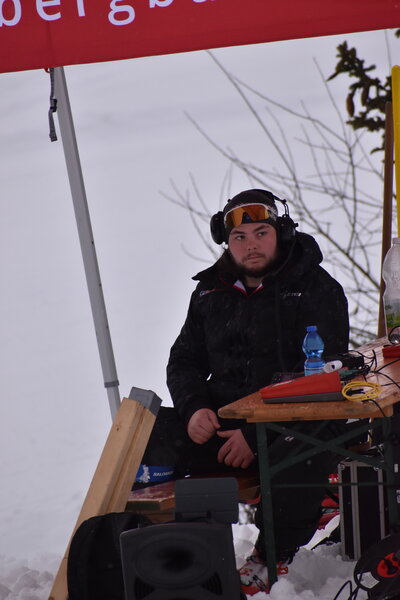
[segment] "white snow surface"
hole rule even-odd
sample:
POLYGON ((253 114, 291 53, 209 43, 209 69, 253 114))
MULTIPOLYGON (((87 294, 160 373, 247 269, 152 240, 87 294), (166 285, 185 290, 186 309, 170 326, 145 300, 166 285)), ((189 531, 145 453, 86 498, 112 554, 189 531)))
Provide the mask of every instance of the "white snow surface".
MULTIPOLYGON (((349 582, 339 596, 340 600, 347 600, 350 594, 350 582, 354 590, 353 572, 356 562, 342 559, 340 543, 316 545, 330 534, 330 533, 339 523, 339 516, 335 516, 328 524, 324 530, 318 530, 308 544, 299 550, 289 568, 288 573, 280 576, 268 595, 261 592, 251 597, 257 600, 265 599, 278 600, 333 600, 342 587, 349 582)), ((237 563, 239 569, 252 550, 258 531, 254 525, 233 525, 234 544, 237 563)), ((365 592, 359 591, 358 600, 363 600, 367 597, 365 592)))
MULTIPOLYGON (((269 595, 261 592, 251 597, 255 600, 261 600, 267 598, 274 600, 332 600, 344 584, 349 581, 353 582, 352 575, 355 563, 350 561, 343 561, 340 555, 340 544, 322 545, 312 550, 305 547, 300 549, 289 569, 288 575, 280 575, 277 583, 273 586, 269 595)), ((54 554, 43 554, 29 560, 16 559, 0 555, 0 600, 47 600, 55 572, 57 571, 61 556, 54 554)), ((257 529, 252 525, 233 525, 234 542, 238 569, 251 551, 257 535, 257 529)), ((314 544, 337 524, 338 516, 327 526, 327 531, 317 532, 310 545, 314 544)), ((345 600, 349 595, 349 585, 340 594, 340 600, 345 600)), ((363 600, 367 597, 365 592, 360 592, 358 598, 363 600)))
MULTIPOLYGON (((255 600, 269 599, 273 600, 334 600, 341 587, 350 581, 354 589, 353 573, 355 562, 341 559, 340 544, 322 545, 312 548, 321 540, 339 523, 338 515, 327 526, 325 530, 317 531, 314 537, 307 546, 300 549, 289 568, 288 574, 280 576, 268 595, 262 592, 251 597, 255 600)), ((0 555, 0 600, 47 600, 55 574, 60 563, 61 555, 44 553, 30 559, 20 559, 0 555)), ((241 566, 253 548, 257 535, 257 528, 253 525, 245 525, 233 524, 233 534, 237 569, 241 566)), ((340 600, 346 600, 350 594, 349 582, 339 595, 340 600)), ((359 591, 358 600, 363 600, 367 598, 366 592, 359 591)), ((29 528, 28 513, 26 533, 27 537, 32 534, 32 527, 29 528)), ((46 527, 46 523, 42 521, 42 527, 46 527)))
MULTIPOLYGON (((49 75, 40 70, 0 75, 0 271, 1 275, 0 382, 0 600, 45 600, 83 502, 110 427, 110 413, 104 388, 61 142, 48 142, 49 75)), ((165 382, 165 368, 170 348, 183 323, 194 284, 190 277, 212 261, 184 211, 164 198, 159 191, 171 194, 171 179, 184 194, 194 178, 211 211, 217 210, 227 196, 253 185, 238 169, 231 172, 231 184, 226 186, 227 162, 199 133, 187 117, 188 112, 212 138, 245 159, 275 171, 264 138, 236 93, 205 52, 192 53, 65 68, 67 79, 122 396, 128 396, 131 386, 154 390, 168 405, 170 401, 165 382), (199 263, 193 257, 206 257, 199 263)), ((314 61, 316 57, 325 78, 334 71, 336 46, 344 40, 360 49, 361 56, 389 71, 385 32, 370 32, 215 50, 225 67, 254 88, 298 111, 302 101, 324 121, 331 123, 332 109, 314 61)), ((343 583, 352 577, 353 563, 342 561, 338 545, 300 550, 289 570, 272 589, 270 600, 332 600, 343 583)), ((238 561, 250 551, 253 527, 234 527, 238 561)), ((330 88, 343 110, 349 80, 336 79, 330 88)), ((265 103, 260 101, 259 109, 265 115, 265 103)), ((301 178, 310 175, 305 167, 301 178)))

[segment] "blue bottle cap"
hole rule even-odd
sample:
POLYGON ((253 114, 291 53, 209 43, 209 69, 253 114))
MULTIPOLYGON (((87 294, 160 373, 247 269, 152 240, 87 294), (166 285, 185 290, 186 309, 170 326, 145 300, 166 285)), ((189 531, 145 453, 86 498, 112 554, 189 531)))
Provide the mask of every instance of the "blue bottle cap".
POLYGON ((317 330, 317 326, 315 325, 309 325, 309 327, 308 325, 306 329, 307 331, 308 332, 315 331, 317 330))

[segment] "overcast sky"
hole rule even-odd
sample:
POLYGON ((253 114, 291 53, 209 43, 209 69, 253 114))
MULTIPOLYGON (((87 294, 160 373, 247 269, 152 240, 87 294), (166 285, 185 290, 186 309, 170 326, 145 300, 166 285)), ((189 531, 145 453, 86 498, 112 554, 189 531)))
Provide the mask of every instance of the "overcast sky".
MULTIPOLYGON (((230 189, 223 187, 228 164, 196 130, 185 113, 189 113, 215 140, 261 166, 272 163, 271 153, 252 116, 206 52, 184 54, 65 68, 73 113, 122 396, 128 395, 132 385, 155 391, 167 405, 170 401, 165 384, 165 368, 170 348, 184 320, 195 274, 211 260, 185 212, 165 199, 160 192, 171 193, 171 179, 183 192, 191 187, 191 173, 211 210, 218 210, 222 198, 249 187, 249 180, 235 171, 230 189), (206 262, 197 262, 182 249, 204 258, 206 262)), ((35 511, 50 510, 52 486, 64 485, 67 498, 85 493, 110 426, 110 413, 101 371, 61 141, 50 143, 48 135, 49 77, 43 70, 0 75, 0 257, 1 287, 0 374, 1 378, 0 431, 1 477, 8 476, 13 488, 0 486, 0 553, 4 544, 16 553, 22 539, 16 534, 18 514, 10 525, 14 494, 29 493, 29 502, 35 511), (55 472, 49 460, 57 452, 60 468, 55 472), (26 440, 32 451, 26 453, 26 440)), ((274 99, 299 109, 301 100, 329 123, 333 115, 314 58, 326 78, 334 70, 337 44, 346 39, 357 46, 367 62, 379 64, 385 73, 396 62, 398 43, 389 32, 393 57, 389 60, 384 31, 283 42, 215 50, 215 55, 236 75, 274 99)), ((347 79, 335 81, 331 88, 343 108, 347 79)), ((289 134, 295 138, 299 134, 289 126, 289 134)))

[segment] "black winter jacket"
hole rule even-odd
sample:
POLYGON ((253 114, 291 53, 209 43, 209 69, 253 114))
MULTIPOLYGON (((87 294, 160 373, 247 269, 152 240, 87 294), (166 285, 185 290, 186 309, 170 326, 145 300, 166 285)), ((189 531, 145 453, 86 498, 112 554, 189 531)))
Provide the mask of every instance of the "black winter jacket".
MULTIPOLYGON (((180 333, 171 350, 167 371, 167 382, 175 408, 186 425, 193 413, 202 408, 218 409, 269 384, 275 372, 302 372, 305 357, 302 351, 302 345, 307 325, 316 325, 325 345, 324 357, 347 351, 349 330, 347 301, 342 288, 320 265, 322 254, 315 240, 309 235, 297 232, 296 239, 289 256, 272 272, 265 277, 261 286, 248 295, 244 287, 237 279, 234 266, 227 252, 212 266, 194 277, 199 283, 192 295, 186 320, 180 333)), ((255 426, 239 421, 220 420, 222 428, 227 429, 240 427, 252 449, 256 450, 255 426)))

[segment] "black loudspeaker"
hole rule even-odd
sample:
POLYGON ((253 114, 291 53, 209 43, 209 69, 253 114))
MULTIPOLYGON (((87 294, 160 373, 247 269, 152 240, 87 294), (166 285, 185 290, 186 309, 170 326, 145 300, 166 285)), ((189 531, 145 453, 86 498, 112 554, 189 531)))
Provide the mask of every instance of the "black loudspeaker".
POLYGON ((216 600, 239 600, 241 596, 239 576, 236 570, 231 528, 221 523, 180 523, 174 522, 124 532, 120 538, 126 600, 216 600))
MULTIPOLYGON (((280 198, 265 190, 253 190, 256 192, 262 192, 268 199, 273 201, 277 200, 283 204, 284 208, 284 215, 277 218, 277 230, 279 243, 284 244, 289 244, 293 241, 298 224, 293 221, 290 216, 287 201, 280 198)), ((210 224, 210 230, 213 241, 219 245, 228 241, 224 224, 224 217, 222 211, 219 211, 211 217, 210 224)), ((255 198, 255 203, 258 203, 255 198)))
POLYGON ((244 598, 241 592, 239 575, 236 569, 231 523, 237 521, 238 511, 238 495, 236 478, 192 479, 188 478, 176 481, 176 521, 123 532, 120 537, 121 554, 125 592, 125 600, 230 600, 239 600, 244 598))

